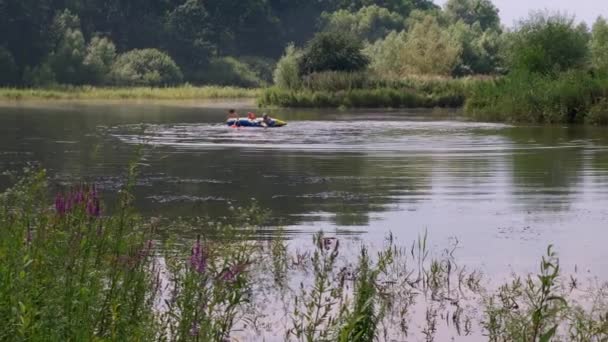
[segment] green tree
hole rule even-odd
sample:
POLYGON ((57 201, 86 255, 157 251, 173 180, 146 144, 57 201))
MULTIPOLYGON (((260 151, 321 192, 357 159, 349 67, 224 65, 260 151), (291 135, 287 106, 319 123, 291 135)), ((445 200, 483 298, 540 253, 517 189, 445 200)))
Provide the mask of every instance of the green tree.
POLYGON ((371 59, 370 68, 374 73, 383 78, 393 78, 403 76, 406 68, 405 65, 405 61, 400 57, 405 49, 407 38, 407 31, 398 32, 394 31, 390 33, 383 39, 378 40, 372 44, 368 44, 364 50, 365 54, 371 59))
POLYGON ((48 56, 45 62, 56 77, 56 81, 62 84, 81 84, 85 78, 83 64, 86 52, 85 40, 82 32, 80 29, 80 22, 79 18, 68 10, 64 11, 56 15, 51 30, 51 35, 54 47, 48 56))
POLYGON ((450 75, 458 62, 462 51, 462 46, 448 31, 441 28, 434 16, 427 16, 423 21, 414 25, 408 34, 404 47, 400 55, 406 73, 412 74, 435 75, 450 75))
POLYGON ((515 31, 509 37, 508 60, 511 68, 532 72, 547 73, 563 71, 574 68, 581 67, 586 61, 589 52, 588 43, 588 33, 575 26, 573 18, 557 14, 550 14, 539 12, 533 14, 527 19, 520 22, 515 31))
POLYGON ((207 65, 215 48, 212 42, 213 32, 210 26, 209 15, 201 0, 188 0, 167 15, 167 20, 166 27, 169 38, 167 43, 167 47, 170 53, 178 63, 182 67, 187 71, 187 75, 194 75, 207 65))
POLYGON ((233 57, 222 57, 220 58, 215 58, 211 60, 209 66, 199 77, 201 81, 207 84, 221 85, 226 86, 230 85, 244 87, 259 87, 263 85, 263 82, 257 74, 245 63, 233 57))
POLYGON ((455 23, 461 20, 468 25, 479 24, 482 31, 489 29, 498 30, 500 29, 500 23, 499 12, 495 5, 489 0, 448 0, 445 6, 445 12, 447 17, 454 23, 455 23))
POLYGON ((0 47, 0 86, 15 85, 18 79, 18 71, 17 66, 11 53, 9 50, 1 46, 0 47))
POLYGON ((590 44, 592 66, 597 70, 604 73, 608 73, 608 22, 601 16, 597 18, 597 19, 592 28, 592 36, 590 44))
POLYGON ((365 69, 369 63, 369 59, 362 53, 363 45, 360 40, 349 34, 344 32, 322 32, 315 35, 307 45, 302 55, 299 60, 299 68, 300 74, 309 74, 314 72, 331 71, 359 71, 365 69))
POLYGON ((331 13, 324 13, 322 17, 323 27, 326 31, 349 32, 354 34, 360 39, 372 42, 384 37, 391 31, 399 31, 405 29, 405 19, 399 14, 378 6, 373 5, 364 7, 356 12, 351 12, 347 10, 341 10, 331 13))
POLYGON ((283 89, 296 89, 300 87, 301 81, 299 76, 298 59, 300 58, 301 52, 296 49, 293 43, 287 46, 284 54, 277 63, 273 76, 274 84, 283 89))
POLYGON ((87 52, 85 57, 83 63, 88 75, 87 81, 95 84, 102 83, 106 83, 108 80, 112 65, 116 58, 116 47, 108 38, 96 36, 92 39, 87 48, 87 52))
POLYGON ((173 85, 182 81, 183 76, 179 68, 169 55, 156 49, 143 49, 139 50, 133 50, 123 54, 118 57, 112 67, 111 77, 113 82, 118 85, 131 86, 158 86, 173 85))
POLYGON ((473 74, 488 74, 496 72, 500 70, 501 61, 500 57, 501 35, 498 31, 490 29, 483 31, 478 22, 472 25, 468 25, 461 20, 449 27, 449 30, 452 35, 462 46, 462 52, 460 60, 454 69, 454 73, 459 76, 473 74))

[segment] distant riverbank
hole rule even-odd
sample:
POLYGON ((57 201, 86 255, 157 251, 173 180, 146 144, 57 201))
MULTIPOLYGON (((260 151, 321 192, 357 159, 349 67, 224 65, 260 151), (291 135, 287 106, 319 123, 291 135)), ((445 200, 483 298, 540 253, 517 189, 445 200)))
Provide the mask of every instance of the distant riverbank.
POLYGON ((234 87, 204 86, 200 87, 191 86, 171 87, 163 88, 141 87, 110 88, 100 87, 83 86, 81 87, 68 87, 46 88, 35 89, 0 88, 0 100, 123 100, 127 99, 132 100, 144 99, 148 100, 188 100, 211 99, 244 98, 255 98, 261 93, 261 89, 253 89, 234 87))

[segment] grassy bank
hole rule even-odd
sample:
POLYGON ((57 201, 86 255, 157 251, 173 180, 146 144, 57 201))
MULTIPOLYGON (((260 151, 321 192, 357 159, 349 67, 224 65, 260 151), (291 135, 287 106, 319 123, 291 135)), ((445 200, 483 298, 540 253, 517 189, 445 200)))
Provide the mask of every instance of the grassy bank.
POLYGON ((32 89, 0 88, 0 99, 7 100, 106 100, 139 99, 170 100, 222 99, 220 98, 253 98, 259 96, 261 89, 253 89, 229 87, 205 86, 201 87, 187 86, 162 88, 140 87, 114 88, 101 88, 88 86, 76 87, 67 86, 44 89, 32 89))
POLYGON ((258 98, 258 105, 265 107, 341 107, 354 108, 358 107, 369 108, 421 108, 444 107, 458 108, 463 105, 469 89, 478 83, 486 81, 482 79, 468 78, 459 79, 435 77, 414 77, 393 80, 377 78, 366 73, 323 72, 309 75, 303 78, 302 82, 292 89, 287 89, 275 87, 263 90, 258 98))
POLYGON ((585 123, 597 125, 608 125, 608 76, 596 76, 584 71, 575 70, 554 75, 544 75, 521 72, 512 74, 499 80, 478 84, 471 89, 466 101, 465 112, 471 118, 478 121, 493 121, 523 123, 585 123))
POLYGON ((81 185, 65 189, 52 200, 48 198, 45 173, 34 173, 0 196, 0 320, 0 340, 25 341, 105 340, 118 341, 138 340, 221 341, 229 339, 280 339, 286 341, 309 341, 442 340, 441 336, 475 335, 493 341, 604 341, 608 336, 608 298, 605 285, 588 289, 575 279, 562 274, 556 254, 549 248, 536 275, 515 276, 498 288, 488 284, 478 272, 466 268, 454 259, 455 245, 442 252, 431 251, 425 234, 411 245, 400 246, 391 235, 377 253, 372 253, 364 246, 355 246, 318 232, 310 245, 293 248, 280 235, 267 242, 252 238, 263 228, 264 214, 257 208, 237 209, 234 216, 238 222, 231 224, 202 220, 171 222, 171 226, 195 238, 172 241, 159 249, 155 231, 164 229, 163 221, 142 219, 133 211, 130 190, 133 178, 129 177, 117 203, 105 206, 95 185, 81 185), (577 293, 588 295, 593 302, 583 302, 577 293))

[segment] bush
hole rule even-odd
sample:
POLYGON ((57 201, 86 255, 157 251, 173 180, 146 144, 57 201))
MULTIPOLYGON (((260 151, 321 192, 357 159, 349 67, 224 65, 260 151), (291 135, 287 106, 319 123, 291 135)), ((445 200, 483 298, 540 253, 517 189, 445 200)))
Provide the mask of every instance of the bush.
POLYGON ((273 83, 273 73, 275 69, 276 65, 276 61, 272 59, 256 56, 244 56, 239 58, 239 60, 247 65, 264 83, 269 84, 273 83))
POLYGON ((225 57, 212 59, 207 70, 203 70, 196 78, 207 84, 218 85, 228 85, 252 88, 262 86, 264 83, 256 73, 246 64, 233 57, 225 57))
POLYGON ((608 96, 608 78, 594 77, 587 72, 575 70, 558 74, 556 77, 534 73, 516 72, 496 82, 481 83, 472 89, 465 105, 465 113, 478 120, 502 121, 536 123, 579 123, 590 120, 595 123, 600 123, 602 114, 602 104, 608 96))
POLYGON ((602 126, 608 125, 608 98, 604 98, 599 102, 591 107, 589 114, 585 118, 585 122, 594 125, 604 125, 602 126))
POLYGON ((93 84, 98 84, 105 83, 109 77, 112 65, 116 58, 116 49, 114 44, 107 38, 94 37, 89 44, 87 49, 87 53, 83 63, 88 74, 87 81, 93 84))
POLYGON ((173 85, 182 81, 183 76, 179 68, 171 58, 165 53, 155 49, 143 49, 139 50, 133 50, 119 56, 112 66, 111 77, 113 83, 117 85, 130 86, 138 85, 141 86, 160 86, 173 85))
POLYGON ((321 32, 316 35, 308 44, 302 55, 299 59, 298 65, 300 74, 310 74, 314 72, 329 71, 360 71, 366 68, 369 63, 369 59, 362 52, 363 46, 361 42, 351 35, 345 32, 321 32))
POLYGON ((428 15, 422 22, 414 24, 408 33, 406 42, 399 56, 402 63, 402 73, 424 75, 450 75, 459 60, 462 50, 461 44, 445 30, 440 27, 435 16, 428 15))
POLYGON ((393 31, 384 38, 385 39, 378 40, 374 43, 366 46, 364 52, 370 59, 370 69, 380 77, 388 78, 392 78, 404 76, 405 72, 404 61, 401 57, 402 50, 404 51, 407 38, 407 31, 402 31, 399 33, 393 31))
POLYGON ((551 15, 544 13, 532 14, 529 19, 520 22, 516 31, 510 35, 510 42, 508 59, 512 69, 517 69, 529 72, 547 73, 563 71, 583 66, 588 55, 588 32, 575 26, 573 18, 557 14, 551 15))
POLYGON ((33 68, 25 67, 23 79, 25 85, 31 87, 45 87, 56 84, 56 79, 55 74, 49 65, 45 63, 41 65, 33 68))
POLYGON ((1 46, 0 47, 0 86, 15 85, 18 80, 18 69, 13 57, 13 56, 9 50, 1 46))
POLYGON ((284 54, 278 62, 274 71, 273 76, 274 84, 279 87, 285 89, 296 89, 300 86, 300 82, 298 60, 301 56, 301 52, 297 50, 293 44, 289 44, 286 49, 284 54))

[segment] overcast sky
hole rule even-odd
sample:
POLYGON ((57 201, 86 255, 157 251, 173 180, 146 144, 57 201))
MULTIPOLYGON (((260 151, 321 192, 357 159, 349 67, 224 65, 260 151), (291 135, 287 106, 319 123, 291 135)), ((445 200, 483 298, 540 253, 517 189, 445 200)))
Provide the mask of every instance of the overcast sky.
MULTIPOLYGON (((515 21, 523 17, 527 17, 530 10, 539 10, 548 9, 552 11, 558 10, 562 12, 566 12, 575 16, 578 21, 584 21, 591 25, 599 15, 608 18, 608 0, 491 0, 499 9, 502 23, 508 27, 512 27, 515 21)), ((447 0, 433 0, 436 4, 443 5, 447 0)))

